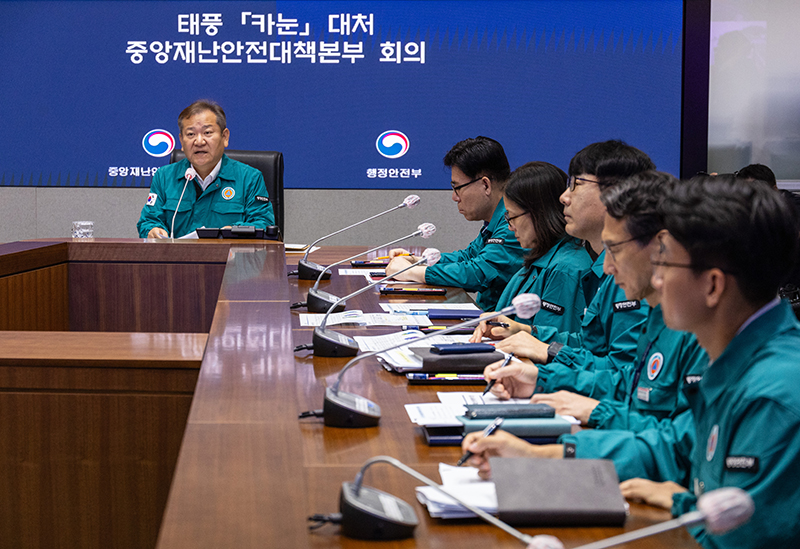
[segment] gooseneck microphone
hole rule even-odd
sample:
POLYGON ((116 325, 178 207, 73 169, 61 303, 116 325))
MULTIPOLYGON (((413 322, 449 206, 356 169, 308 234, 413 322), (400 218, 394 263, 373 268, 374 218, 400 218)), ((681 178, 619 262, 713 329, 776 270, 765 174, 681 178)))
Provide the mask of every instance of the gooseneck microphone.
POLYGON ((199 177, 197 173, 194 168, 190 165, 185 172, 185 176, 184 176, 186 180, 172 219, 171 225, 170 238, 174 240, 174 226, 176 217, 178 210, 186 189, 188 185, 189 181, 193 180, 195 177, 199 177))
POLYGON ((388 456, 376 456, 366 461, 357 475, 354 482, 344 482, 341 489, 340 498, 341 528, 344 535, 352 538, 373 540, 380 539, 404 539, 412 536, 418 520, 412 507, 403 500, 385 492, 363 485, 364 476, 367 469, 375 463, 386 463, 400 470, 457 502, 484 520, 508 533, 523 543, 528 543, 534 540, 532 536, 522 533, 488 513, 443 490, 437 483, 392 457, 388 456))
POLYGON ((395 276, 420 265, 432 266, 438 262, 441 255, 438 249, 429 248, 424 251, 420 260, 411 264, 397 272, 372 283, 336 301, 332 304, 323 318, 320 326, 315 328, 312 341, 312 347, 316 356, 335 357, 355 356, 359 349, 357 342, 353 338, 326 328, 327 320, 334 310, 347 300, 360 294, 380 284, 389 280, 395 276))
MULTIPOLYGON (((409 345, 408 340, 381 350, 368 352, 357 356, 350 360, 339 373, 333 386, 326 388, 323 409, 304 412, 299 417, 323 417, 325 426, 340 427, 370 427, 378 424, 381 416, 380 407, 371 401, 358 395, 339 390, 344 374, 358 362, 366 358, 409 345)), ((521 294, 512 299, 512 305, 501 310, 481 317, 475 318, 417 338, 414 343, 426 340, 437 335, 443 335, 503 315, 515 314, 520 318, 530 318, 538 312, 541 306, 540 297, 534 294, 521 294)))
MULTIPOLYGON (((745 491, 736 487, 725 487, 702 494, 698 499, 696 511, 686 513, 672 520, 581 546, 574 549, 604 549, 678 528, 682 526, 687 527, 705 523, 706 529, 711 533, 717 535, 726 533, 737 528, 749 520, 755 509, 754 503, 750 495, 745 491)), ((534 544, 544 540, 536 540, 541 536, 535 536, 528 548, 533 549, 539 549, 545 547, 551 547, 555 549, 563 549, 563 545, 557 546, 552 544, 552 538, 547 540, 552 545, 547 546, 534 544)))
POLYGON ((330 278, 330 272, 323 266, 308 260, 308 256, 315 245, 328 238, 384 215, 396 210, 407 207, 410 209, 416 207, 420 201, 420 197, 416 195, 408 195, 402 203, 381 213, 375 215, 322 237, 313 242, 306 251, 303 257, 298 263, 298 268, 297 273, 300 279, 309 280, 315 280, 319 275, 324 279, 330 278))
MULTIPOLYGON (((306 304, 309 312, 316 313, 323 313, 329 310, 331 306, 339 301, 338 297, 328 292, 318 289, 319 284, 325 274, 321 272, 314 285, 308 292, 306 304)), ((366 251, 329 265, 327 269, 331 268, 382 248, 393 245, 407 239, 418 236, 427 239, 435 233, 436 228, 433 224, 427 223, 419 225, 417 231, 388 243, 386 243, 366 251)), ((345 309, 345 303, 340 303, 332 312, 339 312, 345 309)))

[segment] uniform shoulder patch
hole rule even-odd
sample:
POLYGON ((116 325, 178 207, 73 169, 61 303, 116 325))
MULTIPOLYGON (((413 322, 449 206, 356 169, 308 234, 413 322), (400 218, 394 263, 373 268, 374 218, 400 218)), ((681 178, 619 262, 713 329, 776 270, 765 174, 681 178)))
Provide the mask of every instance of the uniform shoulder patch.
POLYGON ((267 196, 256 196, 255 199, 257 201, 267 203, 269 202, 269 197, 267 196))
POLYGON ((640 309, 640 301, 636 300, 628 300, 614 303, 614 312, 625 312, 640 309))
POLYGON ((146 203, 147 206, 154 206, 156 203, 158 197, 156 193, 149 193, 146 203))
POLYGON ((562 306, 542 300, 541 303, 541 309, 546 310, 559 316, 563 315, 565 310, 562 306))
POLYGON ((506 239, 498 238, 491 238, 486 241, 487 244, 497 244, 504 245, 506 241, 504 240, 506 239))
POLYGON ((725 469, 729 471, 738 471, 756 473, 759 471, 759 461, 758 457, 752 456, 727 456, 725 459, 725 469))

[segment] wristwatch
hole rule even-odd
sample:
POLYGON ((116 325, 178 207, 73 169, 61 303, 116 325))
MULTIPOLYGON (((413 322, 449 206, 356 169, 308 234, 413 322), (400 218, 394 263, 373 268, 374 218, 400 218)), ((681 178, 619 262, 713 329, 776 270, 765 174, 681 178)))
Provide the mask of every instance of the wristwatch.
POLYGON ((551 342, 548 346, 547 351, 547 359, 546 364, 549 364, 557 355, 564 346, 562 343, 555 342, 551 342))

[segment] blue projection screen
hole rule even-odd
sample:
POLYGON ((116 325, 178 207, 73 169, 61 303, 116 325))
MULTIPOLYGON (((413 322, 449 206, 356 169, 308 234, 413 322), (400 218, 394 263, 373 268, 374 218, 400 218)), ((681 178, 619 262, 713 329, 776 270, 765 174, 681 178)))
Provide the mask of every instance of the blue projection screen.
POLYGON ((154 171, 168 163, 170 147, 179 146, 177 114, 199 97, 215 99, 227 112, 231 148, 283 151, 286 188, 448 189, 449 176, 441 159, 454 143, 480 134, 502 142, 513 168, 531 160, 549 161, 566 169, 573 154, 590 142, 618 137, 649 153, 660 169, 678 175, 680 166, 683 4, 682 0, 541 0, 537 1, 203 2, 141 1, 0 2, 0 75, 0 97, 7 119, 0 141, 0 186, 148 187, 154 171))

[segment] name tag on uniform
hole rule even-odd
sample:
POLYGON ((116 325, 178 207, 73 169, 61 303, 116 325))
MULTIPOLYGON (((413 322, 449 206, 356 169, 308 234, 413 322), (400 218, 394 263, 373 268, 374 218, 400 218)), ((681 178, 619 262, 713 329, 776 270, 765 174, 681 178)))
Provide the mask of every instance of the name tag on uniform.
POLYGON ((560 306, 556 304, 545 301, 541 301, 541 309, 543 309, 560 316, 564 314, 564 307, 560 306))
POLYGON ((269 202, 269 197, 263 196, 257 196, 255 197, 256 201, 267 203, 269 202))
POLYGON ((486 241, 487 244, 498 244, 503 245, 505 244, 505 240, 500 238, 491 238, 486 241))
POLYGON ((614 303, 614 312, 623 312, 640 309, 640 301, 636 300, 628 300, 614 303))
POLYGON ((645 402, 649 402, 649 400, 650 388, 642 387, 637 387, 637 398, 641 401, 645 402))
POLYGON ((725 469, 729 471, 737 471, 755 473, 759 472, 759 461, 758 457, 752 456, 729 456, 725 458, 725 469))

